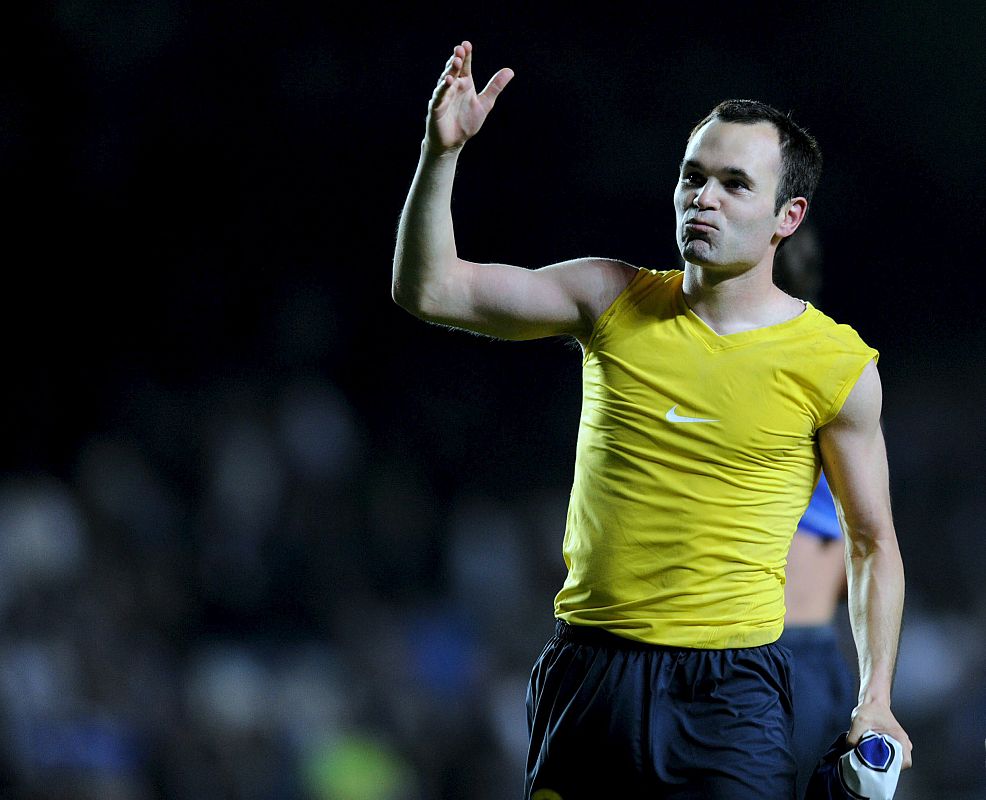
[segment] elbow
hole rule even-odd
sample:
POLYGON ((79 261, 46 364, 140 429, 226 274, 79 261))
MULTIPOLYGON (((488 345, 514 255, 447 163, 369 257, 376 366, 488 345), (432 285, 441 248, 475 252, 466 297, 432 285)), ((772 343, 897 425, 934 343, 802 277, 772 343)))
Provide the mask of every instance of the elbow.
POLYGON ((449 288, 454 284, 453 276, 454 270, 449 267, 438 270, 429 270, 427 274, 422 274, 420 270, 406 271, 401 269, 395 264, 392 281, 391 294, 393 301, 411 314, 425 321, 432 321, 443 316, 448 307, 452 293, 449 288))
POLYGON ((407 294, 399 280, 395 277, 392 282, 391 291, 392 300, 400 307, 407 309, 407 303, 409 302, 407 294))
POLYGON ((404 266, 403 261, 398 254, 395 258, 392 265, 392 273, 391 296, 393 301, 399 306, 407 310, 411 311, 412 294, 409 290, 407 277, 408 273, 404 266))
POLYGON ((900 550, 895 531, 892 526, 885 529, 863 532, 856 530, 852 532, 847 541, 847 554, 851 563, 865 563, 877 560, 886 563, 894 563, 901 562, 900 550))
POLYGON ((392 283, 391 296, 393 301, 399 306, 410 313, 415 316, 422 316, 423 311, 421 307, 420 298, 420 293, 411 290, 403 283, 395 277, 392 283))
POLYGON ((429 310, 425 302, 425 292, 418 286, 409 286, 395 278, 392 284, 391 297, 396 304, 412 315, 424 321, 430 321, 429 310))
POLYGON ((414 278, 415 272, 399 247, 392 263, 392 272, 391 295, 392 299, 397 305, 413 314, 415 313, 416 298, 415 283, 414 278))

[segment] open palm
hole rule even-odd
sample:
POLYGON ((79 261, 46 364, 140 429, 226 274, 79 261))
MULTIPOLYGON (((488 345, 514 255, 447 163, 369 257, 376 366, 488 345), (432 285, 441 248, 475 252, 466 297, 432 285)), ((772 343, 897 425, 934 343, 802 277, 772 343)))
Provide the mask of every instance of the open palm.
POLYGON ((497 97, 514 75, 510 68, 501 69, 492 77, 482 92, 477 93, 472 74, 472 44, 466 41, 455 47, 438 82, 430 101, 426 129, 426 138, 429 145, 443 150, 458 149, 481 128, 494 104, 497 97))

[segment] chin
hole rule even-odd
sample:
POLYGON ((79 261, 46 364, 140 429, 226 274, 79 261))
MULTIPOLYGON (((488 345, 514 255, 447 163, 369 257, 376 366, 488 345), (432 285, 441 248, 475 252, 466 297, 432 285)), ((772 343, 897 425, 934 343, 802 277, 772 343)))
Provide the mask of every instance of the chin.
POLYGON ((683 259, 687 262, 693 265, 709 268, 714 268, 720 265, 712 257, 712 251, 707 242, 699 240, 692 240, 679 249, 683 259))

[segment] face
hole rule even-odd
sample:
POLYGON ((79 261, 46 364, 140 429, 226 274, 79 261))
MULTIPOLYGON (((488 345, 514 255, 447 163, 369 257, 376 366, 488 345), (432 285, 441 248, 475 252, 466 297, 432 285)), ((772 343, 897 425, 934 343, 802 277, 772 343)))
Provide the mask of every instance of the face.
POLYGON ((778 134, 771 123, 741 124, 713 120, 701 128, 688 143, 674 195, 678 244, 684 261, 698 266, 731 272, 741 272, 762 262, 771 252, 771 239, 778 231, 785 214, 784 208, 774 214, 775 199, 782 166, 778 134))

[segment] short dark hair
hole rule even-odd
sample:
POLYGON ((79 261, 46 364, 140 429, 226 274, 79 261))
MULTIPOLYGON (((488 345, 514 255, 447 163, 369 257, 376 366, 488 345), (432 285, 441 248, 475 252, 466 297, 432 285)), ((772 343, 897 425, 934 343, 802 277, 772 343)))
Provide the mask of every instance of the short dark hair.
POLYGON ((701 127, 713 120, 743 124, 754 124, 766 121, 774 126, 779 136, 782 164, 781 174, 775 199, 775 214, 779 212, 785 202, 795 197, 803 197, 810 202, 819 181, 822 169, 822 154, 814 137, 792 120, 790 114, 785 114, 759 100, 733 99, 721 102, 693 128, 689 136, 689 141, 701 127))

